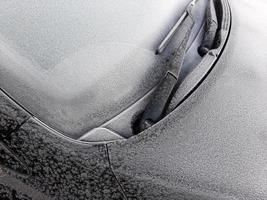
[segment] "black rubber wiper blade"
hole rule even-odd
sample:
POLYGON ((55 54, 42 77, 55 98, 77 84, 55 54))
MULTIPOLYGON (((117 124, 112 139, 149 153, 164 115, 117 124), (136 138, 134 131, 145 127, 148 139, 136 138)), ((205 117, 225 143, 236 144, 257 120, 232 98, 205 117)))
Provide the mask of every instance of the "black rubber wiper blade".
POLYGON ((187 12, 184 12, 177 22, 164 39, 159 46, 156 51, 156 54, 159 54, 163 52, 165 48, 166 48, 176 32, 177 32, 177 30, 181 24, 187 16, 187 12))

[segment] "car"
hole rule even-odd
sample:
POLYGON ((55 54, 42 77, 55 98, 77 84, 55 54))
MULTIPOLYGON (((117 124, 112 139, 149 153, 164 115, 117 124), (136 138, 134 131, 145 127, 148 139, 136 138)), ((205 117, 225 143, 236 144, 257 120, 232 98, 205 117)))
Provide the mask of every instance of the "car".
POLYGON ((155 0, 130 1, 124 0, 75 0, 11 0, 0 2, 0 199, 43 200, 57 199, 62 200, 131 200, 226 199, 267 199, 267 112, 267 67, 266 45, 267 29, 267 2, 260 0, 253 1, 245 0, 171 0, 167 1, 155 0))

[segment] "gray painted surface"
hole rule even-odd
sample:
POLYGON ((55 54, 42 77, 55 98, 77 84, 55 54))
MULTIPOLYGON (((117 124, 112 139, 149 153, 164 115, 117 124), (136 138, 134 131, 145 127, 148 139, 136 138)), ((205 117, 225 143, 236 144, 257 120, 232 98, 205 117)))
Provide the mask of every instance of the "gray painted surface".
POLYGON ((25 194, 19 193, 16 192, 18 191, 11 189, 13 188, 4 185, 0 183, 0 197, 5 200, 31 200, 32 198, 25 194))
POLYGON ((94 145, 71 141, 57 135, 37 122, 36 120, 24 114, 21 108, 13 102, 2 93, 0 93, 0 119, 1 123, 0 130, 0 164, 1 168, 0 183, 0 193, 8 197, 10 189, 16 193, 23 192, 30 195, 34 199, 40 199, 38 194, 42 194, 53 199, 104 199, 108 200, 115 199, 124 199, 121 189, 109 166, 109 160, 106 146, 103 144, 94 145), (21 183, 20 189, 15 183, 21 183), (23 122, 20 121, 23 117, 23 122))
MULTIPOLYGON (((122 191, 112 172, 109 167, 109 163, 107 155, 107 150, 105 145, 88 145, 76 144, 54 136, 51 137, 52 133, 47 130, 31 119, 20 127, 20 129, 12 133, 8 136, 1 136, 1 142, 16 155, 25 166, 27 166, 27 172, 22 176, 10 174, 9 176, 15 177, 21 181, 22 183, 35 189, 36 191, 53 198, 58 199, 104 199, 108 200, 113 199, 123 199, 122 191)), ((11 170, 13 166, 8 166, 6 162, 4 166, 11 170)))

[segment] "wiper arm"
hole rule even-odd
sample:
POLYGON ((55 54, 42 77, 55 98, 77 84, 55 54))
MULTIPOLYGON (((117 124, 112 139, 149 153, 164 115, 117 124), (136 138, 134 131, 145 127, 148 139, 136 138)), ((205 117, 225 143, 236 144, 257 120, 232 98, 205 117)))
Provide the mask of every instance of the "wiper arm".
POLYGON ((170 57, 169 62, 166 63, 166 65, 169 69, 155 92, 153 97, 146 107, 143 113, 139 122, 138 131, 141 131, 146 129, 161 119, 164 114, 166 108, 169 100, 177 83, 181 67, 182 66, 187 47, 187 43, 189 39, 190 34, 194 24, 193 18, 191 14, 192 7, 193 7, 196 1, 192 1, 187 8, 185 13, 182 16, 182 20, 179 20, 171 31, 163 41, 159 47, 156 53, 161 53, 169 43, 173 35, 174 35, 177 31, 181 39, 181 40, 178 46, 174 51, 170 57))
POLYGON ((206 13, 205 32, 202 43, 201 44, 198 49, 198 51, 199 55, 203 57, 203 56, 207 54, 209 50, 210 50, 213 48, 218 28, 218 23, 215 6, 213 0, 210 0, 208 5, 206 13))

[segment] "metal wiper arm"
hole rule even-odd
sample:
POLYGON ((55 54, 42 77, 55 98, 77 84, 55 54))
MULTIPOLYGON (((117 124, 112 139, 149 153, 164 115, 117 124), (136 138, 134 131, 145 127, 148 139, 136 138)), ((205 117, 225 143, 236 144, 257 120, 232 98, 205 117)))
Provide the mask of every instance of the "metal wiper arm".
POLYGON ((198 49, 198 52, 200 56, 203 56, 207 54, 209 50, 210 50, 213 48, 215 39, 216 38, 216 34, 218 30, 218 23, 215 6, 213 0, 210 0, 208 5, 206 13, 205 32, 202 43, 201 44, 198 49))
POLYGON ((157 50, 157 54, 158 53, 162 52, 167 46, 171 39, 175 33, 179 34, 181 40, 178 46, 174 51, 170 57, 169 62, 165 65, 169 68, 164 78, 160 83, 151 100, 146 107, 144 111, 138 124, 138 131, 144 130, 151 126, 159 120, 161 119, 164 114, 166 108, 169 100, 177 83, 181 67, 183 63, 185 52, 186 54, 186 49, 190 34, 194 24, 194 20, 191 12, 192 8, 195 4, 195 0, 190 3, 185 12, 182 16, 178 21, 174 27, 160 45, 157 50))

